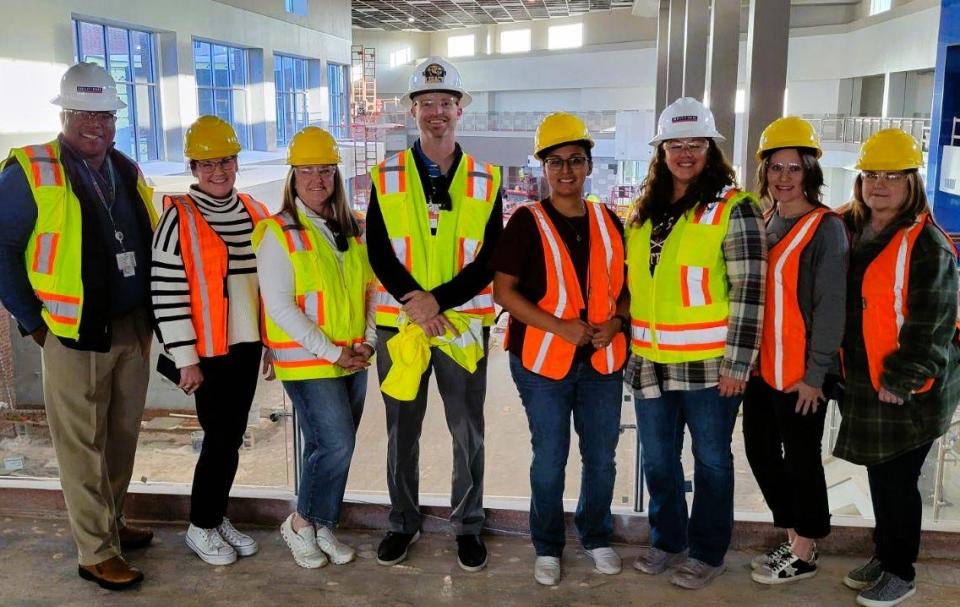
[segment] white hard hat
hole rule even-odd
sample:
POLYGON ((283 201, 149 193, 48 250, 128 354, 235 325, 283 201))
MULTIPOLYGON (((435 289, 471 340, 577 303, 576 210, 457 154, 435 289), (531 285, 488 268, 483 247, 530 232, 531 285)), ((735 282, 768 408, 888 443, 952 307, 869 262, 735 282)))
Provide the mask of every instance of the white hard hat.
POLYGON ((464 90, 459 70, 451 63, 442 58, 434 56, 426 59, 416 67, 409 81, 408 92, 403 95, 401 101, 406 108, 412 106, 412 97, 419 93, 438 91, 449 91, 460 96, 460 107, 464 108, 472 102, 472 96, 464 90))
POLYGON ((724 141, 725 137, 716 130, 715 120, 711 111, 699 101, 691 97, 684 97, 678 99, 663 110, 658 120, 657 134, 649 143, 653 146, 657 146, 662 141, 681 138, 710 138, 716 141, 724 141))
POLYGON ((91 111, 115 111, 123 108, 127 105, 118 97, 116 83, 109 73, 97 64, 80 62, 70 67, 63 76, 60 83, 60 94, 50 102, 65 109, 91 111))

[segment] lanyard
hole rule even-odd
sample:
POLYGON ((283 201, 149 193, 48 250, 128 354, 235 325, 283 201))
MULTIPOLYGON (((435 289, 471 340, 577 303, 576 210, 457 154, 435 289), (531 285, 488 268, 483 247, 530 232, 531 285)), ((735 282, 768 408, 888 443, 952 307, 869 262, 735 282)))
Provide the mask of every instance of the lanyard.
POLYGON ((99 178, 86 160, 82 161, 87 170, 92 184, 103 208, 107 214, 114 232, 114 236, 119 245, 121 252, 125 252, 124 239, 124 235, 117 225, 112 213, 112 208, 115 203, 116 197, 116 184, 114 168, 109 156, 105 159, 109 181, 109 202, 102 189, 99 182, 99 178))

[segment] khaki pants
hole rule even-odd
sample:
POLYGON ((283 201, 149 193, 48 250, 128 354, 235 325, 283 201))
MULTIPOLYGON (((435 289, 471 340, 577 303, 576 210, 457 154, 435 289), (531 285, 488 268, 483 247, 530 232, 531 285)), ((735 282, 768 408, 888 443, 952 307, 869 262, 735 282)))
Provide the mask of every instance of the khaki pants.
POLYGON ((43 350, 43 386, 46 414, 59 466, 61 484, 81 565, 92 565, 119 555, 118 519, 122 514, 123 502, 133 470, 134 458, 147 389, 151 335, 146 313, 139 310, 112 322, 112 349, 106 353, 80 351, 66 348, 53 333, 48 335, 43 350))

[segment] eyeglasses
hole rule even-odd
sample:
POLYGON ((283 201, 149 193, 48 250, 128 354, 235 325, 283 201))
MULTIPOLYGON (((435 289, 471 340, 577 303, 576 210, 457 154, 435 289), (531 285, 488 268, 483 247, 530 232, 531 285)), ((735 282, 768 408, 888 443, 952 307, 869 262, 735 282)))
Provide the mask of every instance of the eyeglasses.
POLYGON ((705 153, 709 146, 708 142, 701 140, 695 140, 693 141, 671 141, 664 144, 664 149, 673 154, 679 154, 684 151, 687 151, 694 155, 705 153))
POLYGON ((449 99, 435 100, 437 99, 416 99, 413 104, 418 106, 423 110, 439 109, 439 110, 444 112, 451 111, 459 106, 459 100, 451 96, 449 99))
POLYGON ((304 166, 298 166, 294 168, 297 175, 305 177, 318 175, 324 179, 331 179, 337 171, 336 167, 332 166, 325 166, 308 165, 304 166))
POLYGON ((776 163, 768 165, 768 169, 775 174, 780 174, 785 171, 791 175, 796 175, 803 172, 803 165, 796 163, 789 163, 785 165, 780 163, 776 163))
POLYGON ((232 156, 215 160, 209 160, 197 161, 196 167, 201 172, 206 174, 213 173, 218 168, 223 171, 226 172, 237 169, 236 159, 237 160, 236 156, 232 156))
POLYGON ((904 172, 887 172, 863 171, 861 175, 862 180, 868 183, 874 184, 878 183, 882 178, 887 184, 895 184, 903 182, 906 178, 907 174, 904 172))
POLYGON ((544 164, 549 170, 558 172, 563 170, 564 165, 568 166, 573 170, 579 170, 585 167, 589 161, 587 157, 578 155, 566 159, 555 156, 550 156, 544 159, 544 164))
POLYGON ((81 121, 103 123, 108 123, 116 119, 116 113, 111 111, 86 111, 80 110, 66 109, 63 111, 75 119, 81 121))

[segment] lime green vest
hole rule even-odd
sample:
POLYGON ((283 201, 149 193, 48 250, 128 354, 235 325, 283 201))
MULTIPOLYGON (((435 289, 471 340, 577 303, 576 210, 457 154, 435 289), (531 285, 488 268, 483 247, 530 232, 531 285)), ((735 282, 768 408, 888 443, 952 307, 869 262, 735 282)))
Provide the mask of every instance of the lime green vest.
MULTIPOLYGON (((270 230, 286 249, 293 272, 297 305, 334 344, 344 347, 363 342, 366 325, 366 300, 367 288, 374 278, 367 259, 366 248, 360 238, 350 239, 349 248, 343 253, 342 264, 324 236, 302 212, 297 212, 301 228, 297 228, 286 214, 280 213, 258 223, 253 232, 252 243, 254 250, 258 251, 266 231, 270 230)), ((276 378, 283 380, 300 380, 343 377, 352 373, 336 365, 334 361, 318 358, 287 334, 265 313, 265 344, 271 348, 276 378)))
MULTIPOLYGON (((483 244, 484 232, 500 187, 500 168, 477 161, 467 154, 463 155, 448 189, 453 209, 440 212, 436 235, 431 234, 426 200, 411 148, 386 160, 371 170, 371 179, 376 188, 377 199, 394 253, 414 279, 427 291, 454 278, 464 266, 473 261, 483 244)), ((457 312, 481 318, 485 326, 493 325, 494 313, 492 289, 489 284, 468 302, 454 308, 457 312)), ((378 325, 397 327, 401 305, 380 285, 377 292, 376 321, 378 325)))
POLYGON ((653 275, 649 271, 651 224, 649 220, 637 227, 627 227, 628 282, 631 295, 631 350, 637 355, 659 363, 675 363, 704 360, 724 356, 729 312, 728 282, 722 244, 727 233, 733 208, 745 198, 755 203, 753 195, 730 188, 724 193, 722 200, 690 210, 679 219, 665 242, 653 275))
MULTIPOLYGON (((58 139, 48 143, 12 149, 6 161, 17 160, 26 177, 37 206, 37 219, 26 248, 25 257, 28 279, 42 305, 41 315, 49 331, 57 336, 72 339, 78 339, 83 305, 83 288, 81 274, 82 248, 82 222, 80 202, 67 179, 60 160, 60 145, 58 139)), ((158 216, 152 202, 153 191, 138 172, 137 190, 146 209, 152 228, 157 224, 158 216)))

